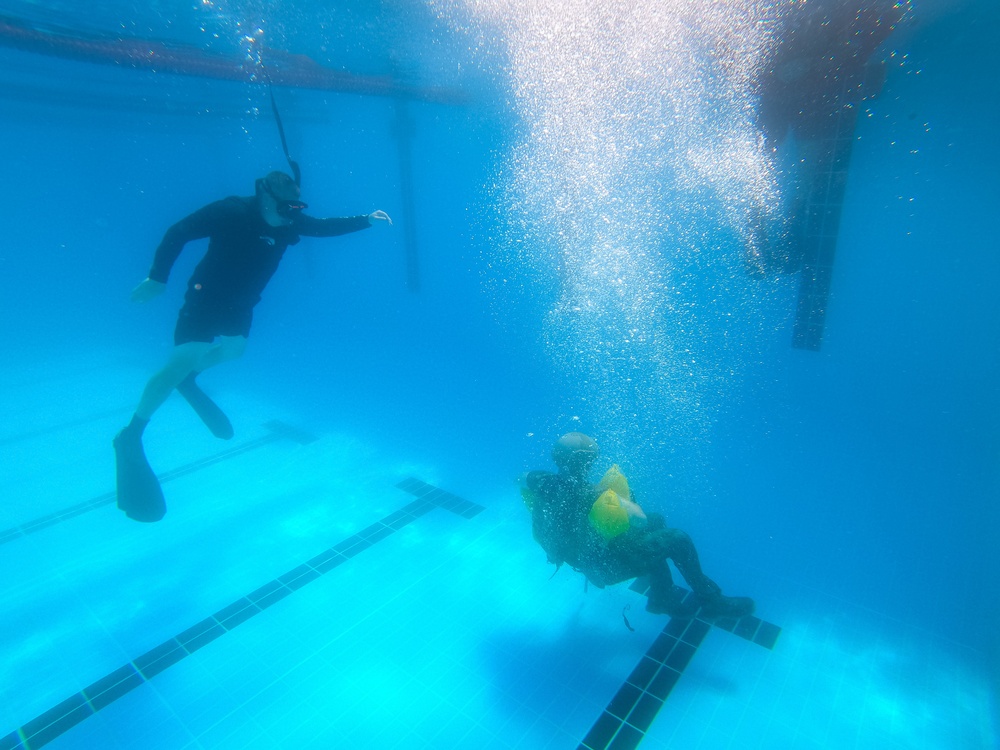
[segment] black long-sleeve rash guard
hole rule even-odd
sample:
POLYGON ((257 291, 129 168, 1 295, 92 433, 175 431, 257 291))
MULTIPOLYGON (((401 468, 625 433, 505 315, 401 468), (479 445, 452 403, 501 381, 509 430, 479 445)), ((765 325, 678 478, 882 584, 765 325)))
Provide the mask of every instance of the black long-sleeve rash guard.
POLYGON ((331 237, 361 230, 371 226, 367 215, 344 218, 317 218, 301 214, 295 216, 291 224, 273 227, 264 221, 255 198, 233 196, 207 205, 170 227, 156 251, 149 278, 166 284, 171 269, 186 243, 201 238, 209 237, 208 250, 190 278, 185 298, 214 306, 253 308, 259 301, 261 294, 276 270, 287 247, 299 243, 300 236, 331 237))

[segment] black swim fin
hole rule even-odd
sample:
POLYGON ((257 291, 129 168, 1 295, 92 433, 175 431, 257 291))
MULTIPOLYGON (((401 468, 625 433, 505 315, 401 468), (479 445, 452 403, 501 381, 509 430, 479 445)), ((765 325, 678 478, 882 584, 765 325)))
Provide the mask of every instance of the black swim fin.
POLYGON ((755 609, 754 600, 748 597, 728 597, 721 594, 702 602, 702 607, 698 615, 705 619, 713 619, 722 617, 737 618, 752 615, 755 609))
POLYGON ((209 428, 213 435, 221 439, 228 440, 234 436, 234 429, 229 419, 221 409, 197 384, 195 380, 197 373, 192 372, 180 383, 176 387, 177 391, 184 397, 205 424, 209 428))
POLYGON ((146 459, 140 437, 126 428, 115 437, 113 443, 116 455, 117 506, 131 519, 141 522, 155 522, 162 519, 166 511, 164 496, 159 481, 146 459))

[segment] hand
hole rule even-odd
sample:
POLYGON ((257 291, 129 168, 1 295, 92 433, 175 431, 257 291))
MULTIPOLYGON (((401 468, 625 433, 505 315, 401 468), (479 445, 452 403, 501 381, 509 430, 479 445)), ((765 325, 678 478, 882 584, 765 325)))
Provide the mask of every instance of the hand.
POLYGON ((648 520, 643 510, 637 503, 625 498, 621 498, 621 503, 628 515, 630 526, 637 528, 644 528, 647 524, 648 520))
POLYGON ((378 221, 386 221, 390 227, 393 223, 390 216, 384 210, 376 210, 368 215, 368 218, 370 225, 374 225, 378 221))
POLYGON ((167 284, 146 278, 131 291, 131 300, 134 302, 144 303, 150 300, 164 292, 167 284))

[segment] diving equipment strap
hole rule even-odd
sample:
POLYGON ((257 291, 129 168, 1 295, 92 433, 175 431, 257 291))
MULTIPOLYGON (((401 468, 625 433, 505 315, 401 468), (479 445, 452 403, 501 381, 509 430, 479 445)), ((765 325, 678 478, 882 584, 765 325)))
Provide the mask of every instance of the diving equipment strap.
POLYGON ((290 155, 281 118, 273 92, 273 86, 268 71, 261 65, 267 78, 268 91, 283 151, 292 173, 296 185, 301 187, 301 171, 298 163, 293 160, 290 155))

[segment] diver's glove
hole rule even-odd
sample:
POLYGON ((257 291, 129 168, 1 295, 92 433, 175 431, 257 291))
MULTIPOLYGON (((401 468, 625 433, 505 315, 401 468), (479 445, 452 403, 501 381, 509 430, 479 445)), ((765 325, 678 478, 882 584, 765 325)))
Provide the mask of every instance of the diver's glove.
POLYGON ((384 210, 377 210, 370 213, 367 217, 370 225, 374 225, 379 221, 386 221, 390 227, 393 223, 391 218, 384 210))
POLYGON ((146 302, 163 293, 166 288, 166 284, 158 281, 153 280, 147 277, 131 291, 131 300, 134 302, 146 302))

